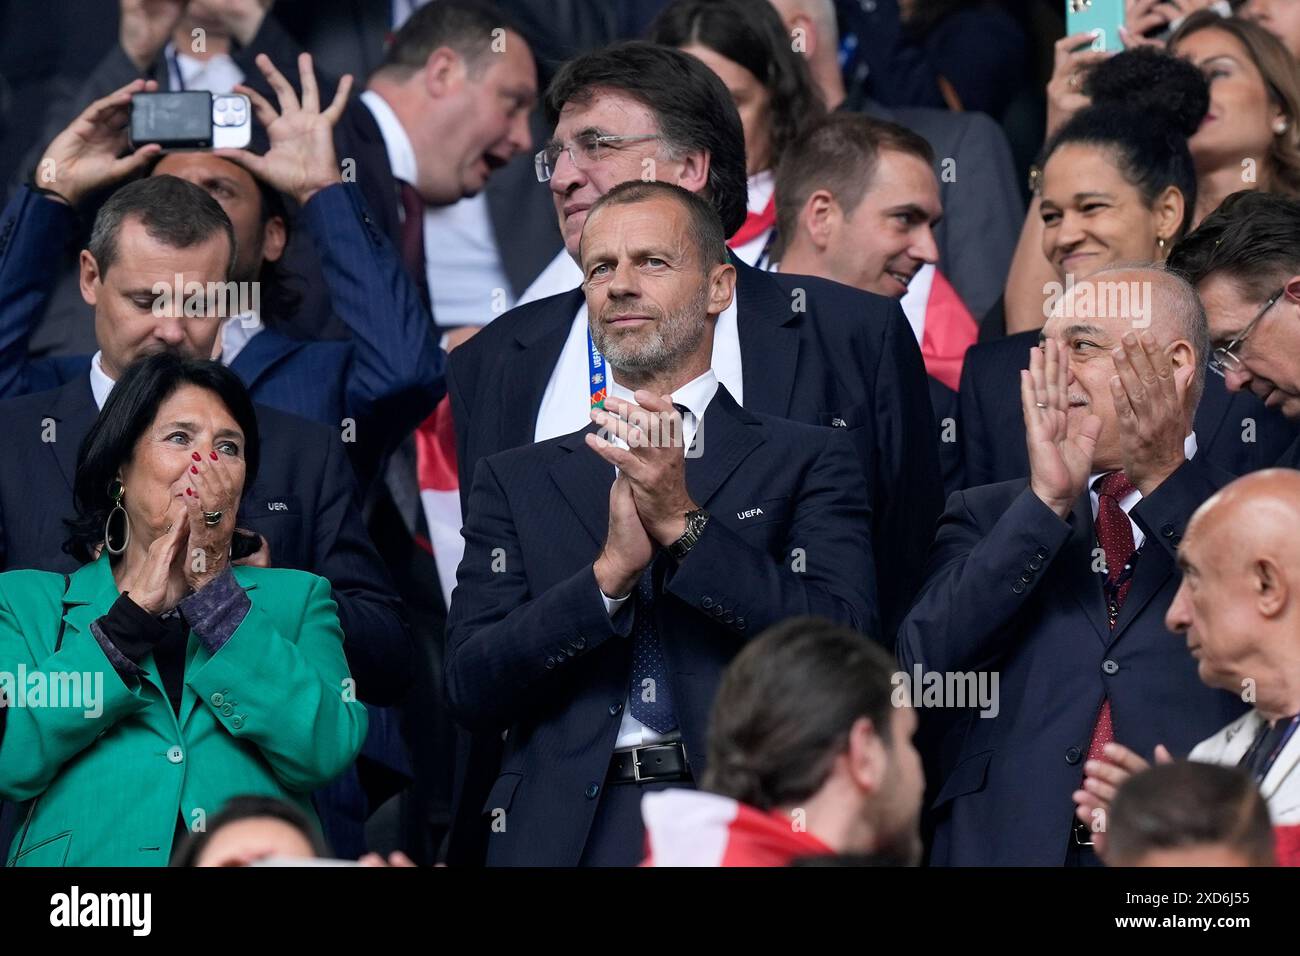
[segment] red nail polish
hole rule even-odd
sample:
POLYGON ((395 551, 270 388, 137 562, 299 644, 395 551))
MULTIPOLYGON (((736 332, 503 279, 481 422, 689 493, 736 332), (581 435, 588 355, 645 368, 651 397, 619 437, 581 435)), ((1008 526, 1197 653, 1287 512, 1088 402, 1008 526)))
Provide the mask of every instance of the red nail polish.
POLYGON ((198 474, 198 470, 196 466, 192 466, 191 465, 190 470, 192 474, 198 474))
POLYGON ((210 454, 211 459, 215 461, 218 460, 218 456, 216 452, 212 451, 210 454))
POLYGON ((197 462, 202 461, 200 454, 196 452, 192 453, 192 459, 197 462))
POLYGON ((187 496, 192 496, 193 492, 192 488, 187 488, 186 491, 187 496))

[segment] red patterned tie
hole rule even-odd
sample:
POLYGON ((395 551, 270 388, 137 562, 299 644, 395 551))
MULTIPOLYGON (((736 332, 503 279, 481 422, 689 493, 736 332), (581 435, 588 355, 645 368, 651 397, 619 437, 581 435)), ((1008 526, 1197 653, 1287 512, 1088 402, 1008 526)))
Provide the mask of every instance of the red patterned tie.
POLYGON ((431 307, 426 268, 426 253, 424 239, 424 218, 425 204, 415 187, 407 182, 398 179, 397 183, 402 217, 399 239, 399 248, 404 266, 417 288, 426 307, 431 307))
MULTIPOLYGON (((1097 485, 1099 504, 1095 525, 1098 541, 1105 554, 1107 575, 1107 612, 1110 629, 1114 628, 1131 584, 1132 574, 1126 567, 1133 562, 1135 543, 1130 520, 1120 505, 1120 501, 1134 491, 1135 487, 1122 472, 1113 472, 1102 477, 1097 485)), ((1104 760, 1103 747, 1114 739, 1110 702, 1107 697, 1103 702, 1092 736, 1087 759, 1104 760)))

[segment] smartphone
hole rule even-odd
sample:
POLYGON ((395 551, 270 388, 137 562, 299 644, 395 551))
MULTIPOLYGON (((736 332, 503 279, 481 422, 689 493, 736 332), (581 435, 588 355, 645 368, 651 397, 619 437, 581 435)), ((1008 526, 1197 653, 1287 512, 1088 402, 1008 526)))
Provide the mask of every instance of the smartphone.
POLYGON ((1105 52, 1121 51, 1123 47, 1119 31, 1125 20, 1124 0, 1066 0, 1066 35, 1088 32, 1093 32, 1094 38, 1091 44, 1082 46, 1078 49, 1105 52))
POLYGON ((246 558, 257 552, 262 546, 262 539, 259 534, 236 528, 232 534, 231 543, 231 561, 237 561, 246 558))
POLYGON ((243 94, 215 94, 205 90, 171 92, 139 93, 132 96, 129 126, 129 139, 132 149, 151 143, 157 143, 170 150, 190 150, 228 147, 245 148, 251 140, 251 103, 243 94))

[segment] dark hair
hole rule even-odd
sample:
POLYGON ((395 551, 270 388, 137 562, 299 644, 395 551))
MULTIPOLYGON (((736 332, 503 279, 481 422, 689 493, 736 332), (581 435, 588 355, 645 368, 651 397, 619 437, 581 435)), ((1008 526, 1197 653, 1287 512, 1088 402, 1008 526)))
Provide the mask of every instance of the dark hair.
POLYGON ((649 38, 654 42, 679 48, 699 43, 749 71, 765 88, 769 96, 771 153, 770 161, 773 169, 809 123, 819 118, 826 111, 819 92, 812 81, 806 61, 795 51, 779 14, 770 3, 750 0, 674 0, 660 13, 651 26, 649 38))
POLYGON ((1107 859, 1114 865, 1131 865, 1149 852, 1203 845, 1227 845, 1243 854, 1256 865, 1272 865, 1274 858, 1273 834, 1268 807, 1250 775, 1239 768, 1187 761, 1152 766, 1122 783, 1111 805, 1107 827, 1107 859))
POLYGON ((187 359, 167 351, 143 357, 128 367, 115 385, 96 420, 80 445, 74 482, 76 517, 66 522, 71 532, 63 550, 83 562, 91 560, 97 547, 104 542, 106 521, 113 504, 109 494, 121 466, 131 460, 140 437, 152 424, 163 402, 183 385, 194 385, 218 396, 244 433, 245 490, 254 483, 260 460, 260 439, 255 409, 242 382, 233 372, 218 362, 187 359))
POLYGON ((835 758, 844 749, 854 721, 867 716, 886 746, 891 745, 893 659, 863 634, 819 618, 797 617, 773 626, 745 647, 733 660, 722 677, 712 711, 703 788, 765 810, 806 799, 823 786, 835 758))
POLYGON ((119 231, 128 218, 138 218, 150 238, 174 248, 189 248, 203 243, 219 232, 224 233, 230 250, 225 279, 230 279, 236 260, 236 240, 232 224, 220 204, 201 188, 176 176, 160 175, 136 180, 117 189, 103 205, 96 216, 87 248, 95 260, 102 278, 117 259, 119 231))
POLYGON ((511 32, 521 37, 527 36, 523 30, 493 4, 484 0, 439 0, 422 6, 410 16, 392 39, 383 59, 375 72, 409 73, 423 68, 431 54, 441 47, 448 47, 463 58, 471 75, 477 75, 485 63, 498 29, 511 32))
POLYGON ((916 156, 932 167, 935 160, 933 149, 922 136, 902 126, 852 113, 835 113, 810 126, 785 154, 777 170, 775 186, 778 246, 773 256, 779 259, 789 239, 797 234, 799 217, 810 196, 819 189, 829 189, 846 215, 851 216, 871 187, 881 150, 888 149, 916 156))
POLYGON ((703 151, 709 154, 709 172, 706 196, 717 210, 727 235, 733 235, 746 220, 748 187, 743 128, 736 108, 723 82, 699 60, 677 50, 639 41, 611 46, 571 60, 556 75, 547 92, 545 104, 548 122, 554 128, 566 103, 587 104, 603 91, 620 93, 646 106, 655 116, 665 148, 672 153, 703 151))
POLYGON ((1224 18, 1212 10, 1199 10, 1187 16, 1168 41, 1168 48, 1175 53, 1179 43, 1190 35, 1209 29, 1217 30, 1233 37, 1242 45, 1261 76, 1268 95, 1280 109, 1287 122, 1287 127, 1281 134, 1272 136, 1266 159, 1270 176, 1268 187, 1271 191, 1300 195, 1300 78, 1295 61, 1282 41, 1257 23, 1237 17, 1224 18))
POLYGON ((1300 273, 1300 201, 1273 193, 1245 190, 1230 195, 1191 232, 1174 246, 1167 261, 1167 267, 1196 286, 1212 274, 1222 272, 1231 278, 1244 293, 1260 303, 1272 295, 1285 279, 1300 273))
POLYGON ((617 185, 594 203, 588 213, 588 222, 603 207, 638 204, 665 197, 684 207, 688 214, 689 232, 699 261, 706 274, 713 265, 728 263, 729 259, 726 243, 726 237, 716 211, 705 199, 675 184, 655 181, 632 180, 617 185))
POLYGON ((244 820, 268 818, 286 823, 298 831, 311 845, 314 858, 330 857, 331 850, 318 825, 300 808, 284 800, 258 795, 242 795, 230 798, 203 830, 191 833, 175 850, 170 866, 175 867, 194 867, 214 835, 225 826, 244 820))
MULTIPOLYGON (((275 261, 263 260, 257 279, 261 284, 262 321, 270 325, 278 324, 278 320, 286 319, 296 313, 302 302, 302 294, 295 286, 302 281, 302 276, 287 267, 283 255, 275 261)), ((254 175, 260 198, 260 223, 264 227, 271 218, 280 217, 285 233, 285 252, 294 236, 292 226, 293 218, 289 213, 283 196, 277 190, 254 175)))
POLYGON ((1184 214, 1174 239, 1184 234, 1193 223, 1197 191, 1195 166, 1187 144, 1209 107, 1207 81, 1196 67, 1167 53, 1146 47, 1118 53, 1094 67, 1086 76, 1084 87, 1093 104, 1077 113, 1046 143, 1040 164, 1044 166, 1054 151, 1067 144, 1088 145, 1108 150, 1124 179, 1136 188, 1149 208, 1170 185, 1178 189, 1184 200, 1184 214))

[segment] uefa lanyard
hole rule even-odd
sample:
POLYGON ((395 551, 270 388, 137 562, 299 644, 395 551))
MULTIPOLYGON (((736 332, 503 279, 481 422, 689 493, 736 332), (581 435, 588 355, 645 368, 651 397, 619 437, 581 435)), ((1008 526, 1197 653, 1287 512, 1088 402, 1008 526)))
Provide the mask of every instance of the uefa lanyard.
POLYGON ((590 330, 590 325, 588 325, 587 334, 587 349, 589 368, 589 381, 590 407, 594 408, 598 407, 603 409, 607 393, 606 384, 606 365, 605 360, 594 344, 590 330))

